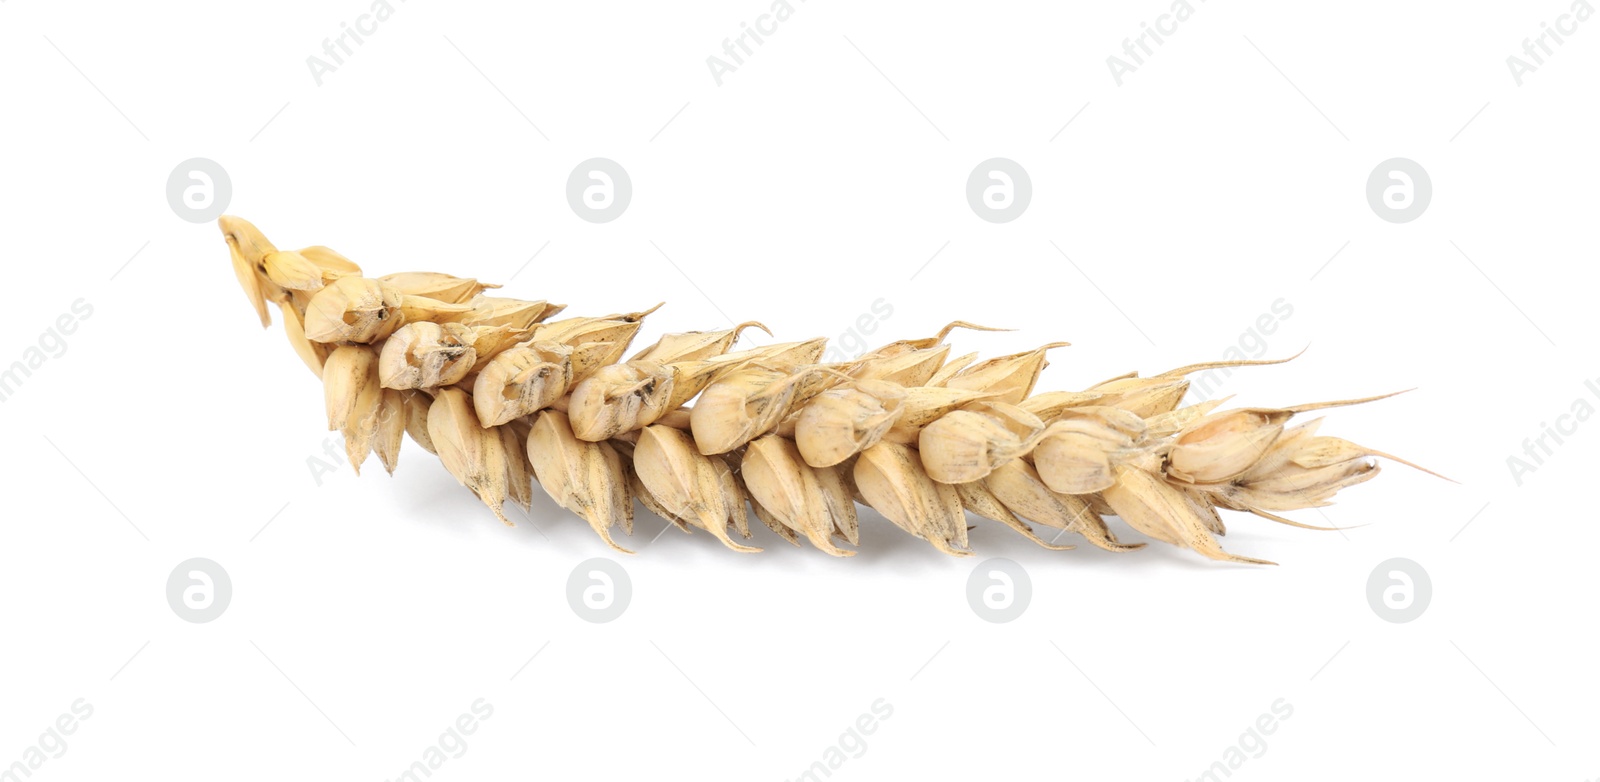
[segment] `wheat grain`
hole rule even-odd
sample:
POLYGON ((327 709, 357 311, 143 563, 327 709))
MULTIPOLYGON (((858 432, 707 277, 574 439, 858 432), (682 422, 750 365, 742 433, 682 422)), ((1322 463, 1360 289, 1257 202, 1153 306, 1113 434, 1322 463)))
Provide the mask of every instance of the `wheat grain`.
POLYGON ((1292 417, 1312 410, 1369 402, 1382 397, 1278 408, 1218 409, 1220 400, 1181 407, 1191 372, 1282 361, 1228 361, 1192 365, 1149 377, 1127 374, 1082 390, 1033 393, 1050 351, 1066 342, 979 362, 975 353, 951 359, 945 339, 956 328, 985 329, 957 320, 930 338, 893 342, 846 363, 820 364, 826 341, 817 339, 732 351, 747 322, 726 330, 669 334, 623 361, 649 311, 549 320, 566 306, 484 294, 497 285, 428 271, 365 277, 356 264, 324 246, 281 252, 247 221, 227 216, 220 220, 236 276, 264 326, 271 323, 267 302, 279 306, 293 350, 323 382, 329 428, 343 433, 350 462, 357 470, 373 450, 392 474, 405 433, 502 519, 507 498, 529 509, 535 481, 555 502, 584 519, 614 549, 613 528, 632 535, 634 499, 685 531, 702 528, 734 551, 751 552, 749 513, 796 546, 801 538, 833 556, 851 556, 859 541, 857 501, 947 554, 969 556, 967 513, 1001 523, 1048 549, 1066 549, 1037 536, 1029 522, 1076 533, 1098 548, 1125 552, 1145 545, 1118 541, 1103 519, 1113 513, 1147 537, 1224 561, 1272 564, 1222 550, 1220 507, 1314 530, 1279 513, 1328 505, 1338 490, 1376 477, 1375 456, 1414 466, 1387 454, 1316 432, 1321 418, 1289 427, 1292 417))

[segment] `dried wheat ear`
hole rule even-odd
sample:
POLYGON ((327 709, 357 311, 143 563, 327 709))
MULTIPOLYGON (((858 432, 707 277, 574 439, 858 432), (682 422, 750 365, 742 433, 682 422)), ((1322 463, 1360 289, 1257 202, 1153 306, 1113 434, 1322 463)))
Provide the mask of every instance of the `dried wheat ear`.
POLYGON ((281 252, 247 221, 231 216, 219 220, 237 277, 265 327, 270 325, 269 302, 280 309, 291 346, 323 384, 329 428, 341 432, 356 471, 372 451, 392 474, 405 434, 439 459, 503 521, 507 498, 528 509, 534 482, 621 552, 611 529, 632 535, 634 499, 686 532, 700 527, 734 550, 751 553, 749 513, 796 546, 800 537, 833 556, 849 556, 858 542, 857 502, 873 508, 900 528, 950 555, 969 556, 967 512, 999 522, 1048 549, 1070 549, 1041 539, 1028 522, 1077 533, 1099 548, 1123 552, 1145 544, 1118 541, 1102 518, 1113 513, 1143 535, 1223 561, 1273 564, 1222 550, 1220 507, 1306 528, 1278 513, 1327 505, 1338 490, 1374 478, 1382 452, 1316 433, 1320 418, 1288 426, 1296 414, 1384 397, 1275 408, 1216 409, 1223 399, 1182 407, 1190 372, 1279 361, 1234 361, 1192 365, 1149 377, 1126 374, 1081 391, 1032 392, 1049 350, 1066 343, 981 361, 973 354, 952 358, 944 339, 961 321, 928 338, 888 344, 851 361, 823 365, 824 339, 731 350, 746 323, 727 330, 670 334, 623 361, 647 311, 552 320, 565 305, 484 295, 494 285, 427 271, 364 277, 359 266, 324 246, 281 252))

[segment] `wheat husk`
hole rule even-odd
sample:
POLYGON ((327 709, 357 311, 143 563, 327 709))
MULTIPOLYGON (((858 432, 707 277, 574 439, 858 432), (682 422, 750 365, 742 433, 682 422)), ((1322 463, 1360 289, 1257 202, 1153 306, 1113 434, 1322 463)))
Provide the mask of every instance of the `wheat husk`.
POLYGON ((860 551, 858 502, 947 555, 970 556, 967 513, 992 521, 1050 550, 1072 549, 1038 535, 1032 524, 1079 535, 1098 549, 1125 553, 1146 544, 1118 539, 1103 517, 1113 513, 1137 533, 1217 561, 1273 564, 1222 549, 1223 510, 1319 530, 1279 514, 1326 506, 1340 490, 1376 478, 1379 459, 1415 466, 1389 454, 1317 432, 1321 420, 1294 421, 1303 412, 1377 401, 1378 397, 1274 408, 1223 408, 1224 399, 1183 406, 1190 373, 1224 367, 1262 366, 1288 360, 1207 362, 1145 377, 1129 373, 1077 390, 1034 391, 1057 343, 990 359, 954 352, 945 341, 954 329, 994 330, 955 320, 932 337, 892 341, 845 363, 819 364, 828 344, 821 338, 733 350, 744 331, 767 328, 753 320, 725 329, 666 334, 623 360, 650 310, 553 320, 566 306, 484 293, 500 286, 440 272, 406 272, 368 278, 354 262, 321 244, 281 252, 250 222, 228 215, 219 220, 235 276, 264 326, 276 304, 295 355, 322 381, 328 428, 341 433, 355 469, 373 452, 392 475, 407 437, 432 454, 506 524, 505 501, 533 509, 533 485, 588 524, 610 547, 625 552, 612 533, 633 534, 633 499, 682 529, 707 531, 728 549, 750 553, 750 514, 783 539, 841 557, 860 551))

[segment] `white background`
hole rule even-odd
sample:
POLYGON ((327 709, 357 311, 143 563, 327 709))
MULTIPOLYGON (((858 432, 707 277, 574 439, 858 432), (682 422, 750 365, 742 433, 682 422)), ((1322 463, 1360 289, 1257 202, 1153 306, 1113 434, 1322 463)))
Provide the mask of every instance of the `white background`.
POLYGON ((985 7, 805 2, 719 87, 705 62, 767 3, 500 5, 407 1, 319 87, 305 63, 368 3, 104 3, 82 6, 14 0, 0 4, 0 240, 8 279, 0 363, 16 361, 80 297, 94 312, 0 409, 7 508, 0 532, 0 764, 17 761, 78 697, 95 709, 32 779, 394 779, 481 697, 495 710, 434 779, 661 777, 782 780, 797 777, 881 697, 894 711, 833 777, 1194 779, 1281 697, 1294 710, 1236 779, 1446 778, 1583 780, 1597 775, 1593 620, 1597 423, 1585 423, 1518 486, 1506 462, 1581 397, 1597 408, 1593 328, 1597 21, 1587 21, 1518 87, 1505 63, 1568 3, 1299 5, 1211 0, 1118 87, 1105 62, 1167 3, 985 7), (1225 546, 1280 567, 1230 566, 1162 545, 1126 554, 1045 551, 995 524, 976 522, 974 548, 1021 562, 1033 579, 1030 609, 1009 625, 980 621, 963 594, 977 559, 951 560, 867 512, 860 555, 839 561, 756 531, 764 555, 734 555, 704 534, 655 536, 663 522, 640 512, 630 609, 611 624, 584 623, 566 605, 566 577, 581 560, 613 556, 582 522, 543 498, 508 531, 413 443, 390 479, 374 459, 314 481, 306 460, 323 452, 321 392, 277 331, 262 332, 235 284, 218 230, 178 219, 164 196, 168 173, 193 156, 217 160, 232 176, 231 206, 285 248, 327 243, 376 273, 427 268, 505 282, 510 295, 567 302, 575 315, 627 311, 667 300, 639 338, 760 318, 784 339, 841 335, 880 297, 894 308, 872 341, 926 336, 957 317, 1018 331, 956 335, 956 347, 996 355, 1062 339, 1040 388, 1081 388, 1110 376, 1220 358, 1281 297, 1294 312, 1267 341, 1270 357, 1311 349, 1291 365, 1239 371, 1223 387, 1243 404, 1281 405, 1418 388, 1406 396, 1330 414, 1323 430, 1414 459, 1461 482, 1454 485, 1396 465, 1303 521, 1360 528, 1318 533, 1235 516, 1225 546), (221 562, 234 582, 231 607, 208 625, 181 622, 163 596, 172 567, 195 555, 221 562), (1432 175, 1432 204, 1412 223, 1380 221, 1364 196, 1368 173, 1393 156, 1414 159, 1432 175), (574 165, 597 155, 627 167, 635 197, 614 223, 580 221, 563 193, 574 165), (967 174, 996 155, 1028 169, 1034 199, 1014 223, 979 221, 964 199, 967 174), (1383 622, 1366 603, 1368 573, 1398 555, 1431 573, 1433 604, 1411 624, 1383 622))

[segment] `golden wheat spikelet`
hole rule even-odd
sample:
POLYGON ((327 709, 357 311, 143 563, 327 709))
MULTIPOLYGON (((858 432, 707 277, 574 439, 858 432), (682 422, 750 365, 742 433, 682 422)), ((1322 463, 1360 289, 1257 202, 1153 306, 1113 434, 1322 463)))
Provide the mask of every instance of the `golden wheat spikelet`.
POLYGON ((279 306, 293 350, 323 382, 329 428, 343 433, 350 463, 358 469, 373 450, 392 474, 405 432, 502 519, 506 499, 529 508, 535 483, 622 552, 611 531, 632 535, 634 499, 683 530, 703 529, 733 550, 752 553, 749 512, 792 544, 803 538, 829 555, 850 556, 859 540, 856 503, 867 505, 907 532, 954 556, 969 556, 967 513, 1000 522, 1048 549, 1064 549, 1036 535, 1029 522, 1076 533, 1098 548, 1124 552, 1145 544, 1117 541, 1102 517, 1113 514, 1150 538, 1224 561, 1273 564, 1225 552, 1216 538, 1225 532, 1218 508, 1303 527, 1280 513, 1327 505, 1338 490, 1377 476, 1375 456, 1415 465, 1344 440, 1315 434, 1321 419, 1288 426, 1294 415, 1383 397, 1274 408, 1218 409, 1220 400, 1182 407, 1188 374, 1217 367, 1274 364, 1282 361, 1232 361, 1188 366, 1150 377, 1123 375, 1081 391, 1033 392, 1050 350, 1066 343, 981 361, 973 354, 952 359, 944 340, 954 328, 984 328, 956 321, 931 338, 894 342, 845 363, 819 364, 827 344, 822 338, 733 351, 745 323, 725 330, 671 334, 623 360, 648 311, 552 320, 565 306, 483 295, 495 285, 435 272, 406 272, 369 279, 356 264, 324 246, 281 252, 245 219, 220 218, 236 276, 264 326, 270 324, 268 301, 279 306))

